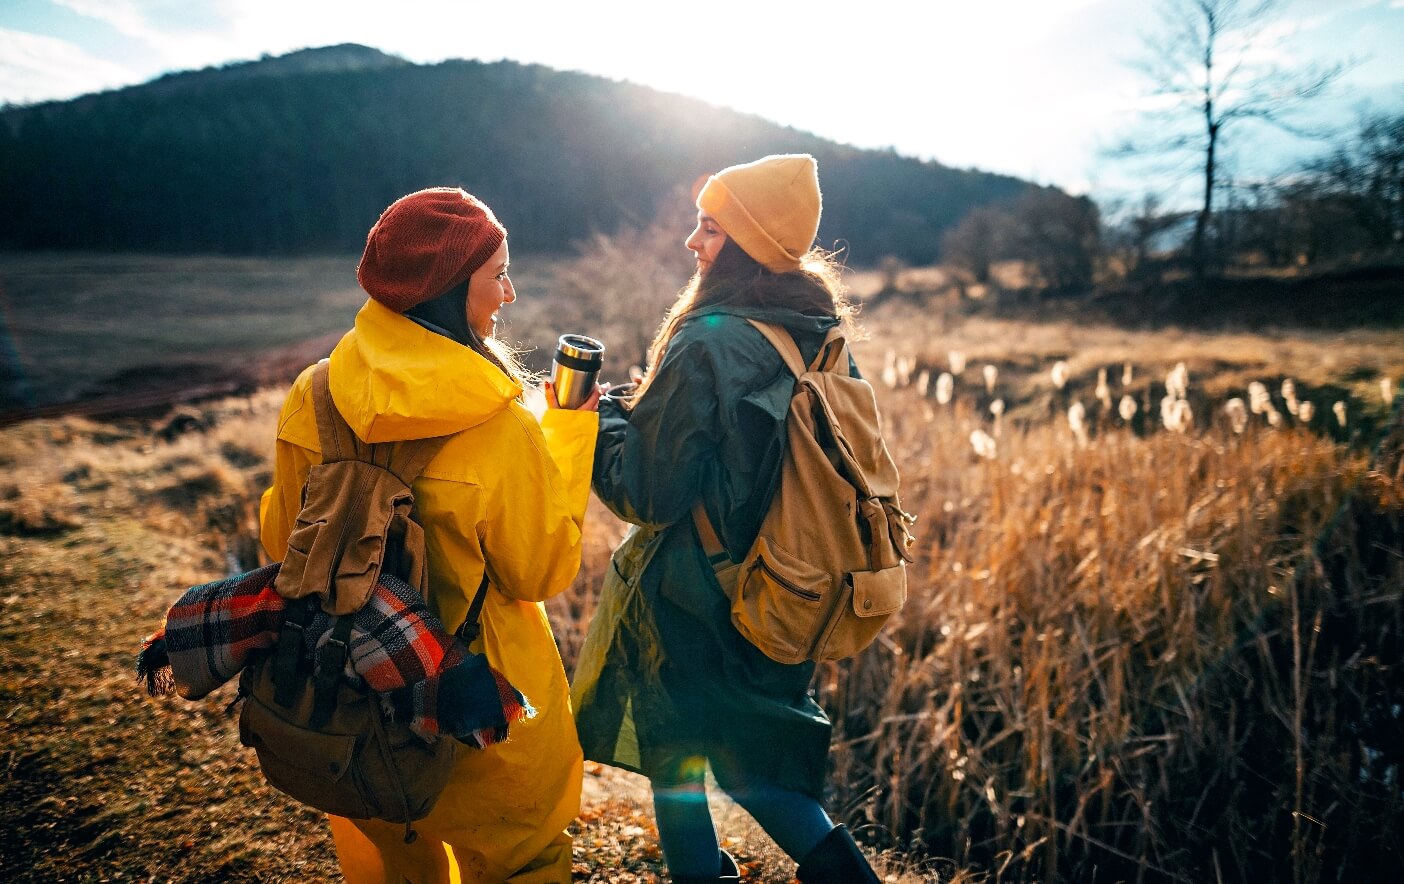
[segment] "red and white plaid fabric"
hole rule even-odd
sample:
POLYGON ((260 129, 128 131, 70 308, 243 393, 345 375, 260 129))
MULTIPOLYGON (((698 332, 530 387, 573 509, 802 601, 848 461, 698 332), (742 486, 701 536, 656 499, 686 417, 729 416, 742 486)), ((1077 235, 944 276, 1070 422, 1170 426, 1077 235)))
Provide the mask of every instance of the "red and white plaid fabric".
MULTIPOLYGON (((362 680, 373 691, 401 701, 408 700, 411 730, 430 740, 441 732, 441 717, 453 720, 449 733, 464 742, 486 747, 505 738, 508 724, 535 715, 527 700, 479 655, 471 654, 462 640, 446 630, 411 586, 392 576, 383 574, 368 602, 354 614, 345 677, 362 680), (440 709, 452 710, 449 716, 440 716, 440 709), (440 696, 446 688, 453 696, 440 696)), ((173 688, 185 699, 199 699, 235 677, 254 657, 276 645, 287 601, 272 588, 279 563, 190 589, 169 609, 163 627, 144 642, 137 667, 153 695, 173 688)), ((317 648, 328 639, 334 619, 319 609, 304 632, 304 660, 315 661, 317 648)))

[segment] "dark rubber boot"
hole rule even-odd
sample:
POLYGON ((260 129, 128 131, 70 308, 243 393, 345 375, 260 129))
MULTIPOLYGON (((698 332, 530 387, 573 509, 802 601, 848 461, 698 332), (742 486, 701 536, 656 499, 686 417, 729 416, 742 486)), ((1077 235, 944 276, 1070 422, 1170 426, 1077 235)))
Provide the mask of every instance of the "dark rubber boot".
POLYGON ((672 881, 676 884, 716 884, 729 884, 729 882, 740 882, 740 871, 733 857, 724 850, 721 850, 719 875, 714 877, 690 876, 673 876, 672 881))
POLYGON ((845 826, 840 824, 828 833, 800 862, 796 876, 802 884, 880 884, 880 879, 876 875, 845 826))

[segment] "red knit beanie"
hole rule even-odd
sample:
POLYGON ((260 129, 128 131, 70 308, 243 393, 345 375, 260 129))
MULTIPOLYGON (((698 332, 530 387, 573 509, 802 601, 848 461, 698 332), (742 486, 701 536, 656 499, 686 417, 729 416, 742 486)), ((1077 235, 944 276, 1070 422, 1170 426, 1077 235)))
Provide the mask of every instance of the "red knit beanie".
POLYGON ((382 214, 368 234, 365 250, 357 269, 358 282, 370 297, 400 314, 463 283, 497 251, 506 236, 506 230, 486 205, 460 188, 438 187, 414 192, 395 201, 382 214))

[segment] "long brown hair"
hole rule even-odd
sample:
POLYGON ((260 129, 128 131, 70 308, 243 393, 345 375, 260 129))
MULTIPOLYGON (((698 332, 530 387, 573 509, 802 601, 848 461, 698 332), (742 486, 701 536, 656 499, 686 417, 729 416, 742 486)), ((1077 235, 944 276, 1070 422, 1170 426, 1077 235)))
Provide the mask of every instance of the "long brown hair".
POLYGON ((518 351, 495 336, 485 339, 470 329, 471 335, 468 346, 493 364, 507 376, 526 387, 536 384, 539 379, 526 370, 520 359, 520 355, 518 351))
POLYGON ((811 315, 827 315, 837 318, 849 334, 856 332, 856 310, 848 300, 841 280, 842 266, 838 260, 838 253, 813 248, 801 258, 801 266, 793 271, 775 273, 757 262, 733 241, 728 238, 707 271, 696 272, 670 307, 648 350, 648 369, 632 397, 635 401, 646 392, 673 336, 684 320, 696 310, 712 306, 780 307, 811 315))

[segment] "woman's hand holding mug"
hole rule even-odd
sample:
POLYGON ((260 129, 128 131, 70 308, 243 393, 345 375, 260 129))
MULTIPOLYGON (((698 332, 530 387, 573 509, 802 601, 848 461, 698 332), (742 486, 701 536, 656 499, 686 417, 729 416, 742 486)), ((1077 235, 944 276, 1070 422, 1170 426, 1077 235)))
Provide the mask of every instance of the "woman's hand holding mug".
MULTIPOLYGON (((600 398, 609 391, 611 385, 607 383, 595 383, 591 394, 579 405, 574 410, 587 411, 597 411, 600 398)), ((544 380, 543 385, 543 391, 547 407, 553 409, 560 409, 564 407, 558 401, 554 384, 549 380, 544 380)))

